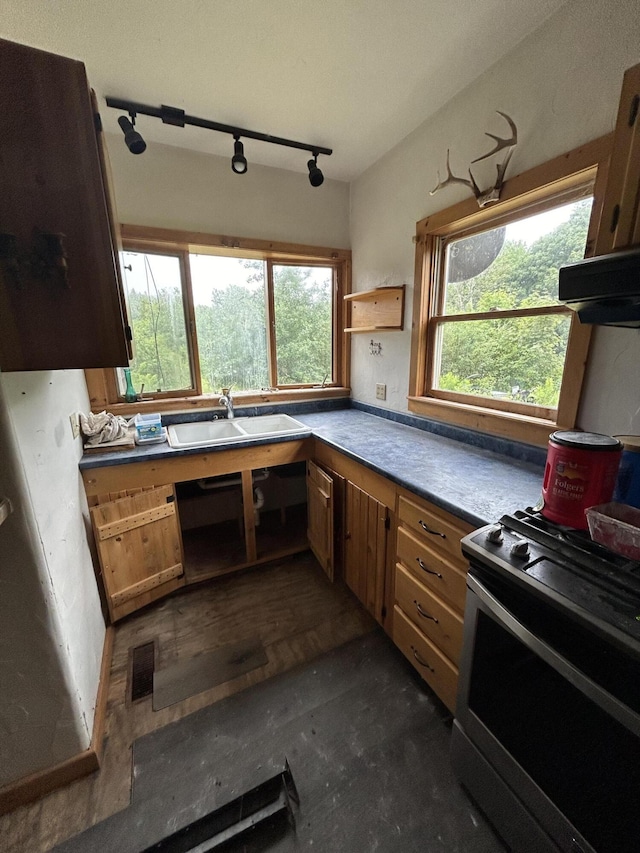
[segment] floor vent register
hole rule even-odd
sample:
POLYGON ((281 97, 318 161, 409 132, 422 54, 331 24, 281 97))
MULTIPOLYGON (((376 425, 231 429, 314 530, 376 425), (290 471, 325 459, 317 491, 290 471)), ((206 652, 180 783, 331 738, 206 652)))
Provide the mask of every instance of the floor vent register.
POLYGON ((146 849, 142 853, 207 853, 211 851, 230 851, 253 849, 246 845, 258 844, 257 849, 263 849, 263 842, 268 838, 282 837, 283 833, 295 830, 295 819, 292 804, 299 805, 299 795, 287 760, 282 771, 233 800, 146 849))
POLYGON ((131 701, 134 702, 153 694, 154 663, 155 657, 155 646, 154 641, 132 648, 132 664, 130 684, 131 688, 131 701))

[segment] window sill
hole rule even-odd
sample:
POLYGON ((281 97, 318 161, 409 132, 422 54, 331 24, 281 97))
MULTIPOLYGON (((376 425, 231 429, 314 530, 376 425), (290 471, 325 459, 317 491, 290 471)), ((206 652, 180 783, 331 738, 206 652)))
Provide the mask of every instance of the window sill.
POLYGON ((475 406, 423 397, 408 397, 408 411, 436 420, 444 421, 471 429, 538 446, 547 447, 549 436, 553 431, 563 428, 554 421, 475 406))
MULTIPOLYGON (((224 407, 218 405, 220 393, 207 395, 143 400, 133 403, 119 402, 106 404, 106 408, 113 414, 128 416, 148 412, 173 413, 217 409, 224 413, 224 407)), ((252 393, 239 392, 233 395, 235 406, 239 408, 250 406, 270 405, 349 397, 350 388, 332 386, 324 388, 310 388, 252 393)), ((92 400, 92 411, 96 412, 104 410, 105 406, 102 402, 92 400)))

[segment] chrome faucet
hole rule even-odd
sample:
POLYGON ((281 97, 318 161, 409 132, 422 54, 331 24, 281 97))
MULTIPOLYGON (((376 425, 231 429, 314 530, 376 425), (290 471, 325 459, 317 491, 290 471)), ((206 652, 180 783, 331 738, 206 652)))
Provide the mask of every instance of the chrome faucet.
POLYGON ((234 405, 232 396, 229 388, 222 388, 222 395, 219 399, 219 405, 225 406, 227 410, 227 419, 234 419, 234 405))

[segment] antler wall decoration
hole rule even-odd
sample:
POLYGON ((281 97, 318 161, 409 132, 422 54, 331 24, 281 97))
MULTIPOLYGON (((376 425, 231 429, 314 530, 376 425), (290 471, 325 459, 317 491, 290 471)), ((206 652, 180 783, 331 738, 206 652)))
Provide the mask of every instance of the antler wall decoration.
POLYGON ((491 151, 473 160, 472 164, 486 159, 503 150, 508 149, 503 161, 497 165, 497 178, 493 187, 483 191, 478 186, 469 167, 468 169, 469 179, 455 176, 451 171, 449 159, 450 155, 448 149, 446 162, 447 174, 445 180, 441 180, 438 171, 438 185, 429 193, 432 195, 449 184, 458 183, 469 187, 476 198, 480 208, 498 201, 504 181, 504 176, 517 142, 517 128, 514 122, 505 112, 497 111, 508 123, 511 130, 511 137, 503 138, 491 133, 484 134, 494 140, 495 146, 491 151))

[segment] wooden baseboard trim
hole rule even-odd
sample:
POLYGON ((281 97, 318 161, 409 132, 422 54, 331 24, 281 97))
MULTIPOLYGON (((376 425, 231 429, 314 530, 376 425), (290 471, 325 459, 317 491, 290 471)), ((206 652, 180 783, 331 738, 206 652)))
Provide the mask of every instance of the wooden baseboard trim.
POLYGON ((43 797, 51 792, 98 770, 102 759, 110 670, 115 632, 113 626, 108 626, 106 630, 101 663, 100 678, 97 695, 91 746, 86 750, 56 765, 17 780, 0 788, 0 816, 43 797))
POLYGON ((97 756, 93 748, 89 749, 59 764, 18 780, 0 789, 0 815, 5 814, 42 797, 49 793, 99 769, 99 764, 97 756))
POLYGON ((98 689, 97 693, 91 744, 91 749, 95 752, 99 765, 102 761, 104 737, 106 725, 106 720, 110 673, 115 635, 115 627, 109 624, 106 628, 102 657, 98 689))

